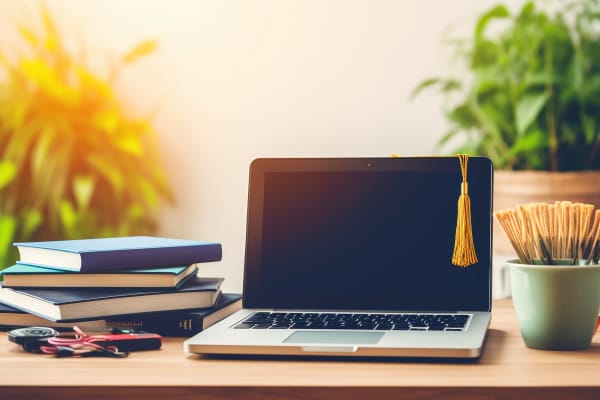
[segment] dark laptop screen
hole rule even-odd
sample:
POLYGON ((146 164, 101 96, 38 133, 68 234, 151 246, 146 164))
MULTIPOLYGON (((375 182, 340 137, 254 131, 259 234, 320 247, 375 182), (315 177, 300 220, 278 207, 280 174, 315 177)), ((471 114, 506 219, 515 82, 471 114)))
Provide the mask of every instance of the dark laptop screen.
POLYGON ((459 268, 451 264, 461 179, 460 167, 457 157, 441 158, 355 159, 261 159, 253 162, 251 169, 244 293, 246 307, 325 309, 458 311, 456 310, 490 310, 492 166, 486 158, 469 159, 468 177, 472 209, 473 232, 479 263, 467 268, 459 268))

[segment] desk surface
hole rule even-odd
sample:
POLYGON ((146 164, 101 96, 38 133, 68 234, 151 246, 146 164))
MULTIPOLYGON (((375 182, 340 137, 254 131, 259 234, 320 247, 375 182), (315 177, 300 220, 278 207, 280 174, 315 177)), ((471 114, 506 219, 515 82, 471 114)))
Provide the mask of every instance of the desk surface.
POLYGON ((600 399, 600 333, 595 339, 590 349, 574 352, 540 351, 526 348, 521 339, 511 302, 506 299, 494 302, 491 326, 482 358, 476 363, 404 361, 284 360, 236 359, 215 359, 182 353, 182 338, 165 338, 162 350, 133 353, 126 359, 95 358, 77 358, 57 359, 50 356, 24 353, 19 347, 9 342, 5 333, 0 333, 0 392, 2 398, 14 400, 51 398, 70 399, 128 398, 135 399, 209 399, 239 397, 246 399, 304 398, 317 399, 343 398, 348 399, 376 398, 381 399, 424 399, 431 398, 462 399, 470 397, 493 399, 524 395, 528 398, 562 399, 576 396, 580 399, 600 399))

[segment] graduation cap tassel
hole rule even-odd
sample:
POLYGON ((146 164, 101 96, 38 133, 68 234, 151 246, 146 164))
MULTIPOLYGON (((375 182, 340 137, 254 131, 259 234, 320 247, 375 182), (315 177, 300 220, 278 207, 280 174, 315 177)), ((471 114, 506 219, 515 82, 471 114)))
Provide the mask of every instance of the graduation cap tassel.
POLYGON ((477 256, 475 250, 472 230, 470 198, 468 192, 467 170, 468 158, 468 154, 458 154, 462 175, 461 193, 458 200, 458 210, 454 249, 452 259, 452 264, 461 267, 467 267, 478 262, 477 256))

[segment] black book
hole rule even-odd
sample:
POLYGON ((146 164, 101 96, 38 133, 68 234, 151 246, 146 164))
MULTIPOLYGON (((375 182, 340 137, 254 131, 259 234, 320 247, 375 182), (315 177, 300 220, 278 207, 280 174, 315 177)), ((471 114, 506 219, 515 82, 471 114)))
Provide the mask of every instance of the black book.
POLYGON ((107 318, 106 322, 108 326, 120 328, 126 328, 137 329, 160 334, 164 336, 182 336, 187 337, 192 336, 205 329, 236 311, 242 308, 242 294, 222 293, 214 307, 175 311, 170 311, 125 315, 107 318))
MULTIPOLYGON (((37 326, 48 327, 60 330, 72 330, 73 323, 50 321, 46 319, 15 308, 2 303, 0 303, 0 332, 17 328, 37 326)), ((107 331, 110 327, 104 319, 92 319, 94 320, 81 321, 75 324, 86 332, 98 332, 107 331)))
POLYGON ((16 308, 42 317, 53 321, 62 322, 103 318, 108 316, 137 313, 187 309, 201 307, 205 308, 214 306, 219 294, 223 278, 202 278, 194 276, 186 281, 183 285, 177 288, 53 288, 49 289, 39 288, 14 288, 0 287, 0 302, 16 308))

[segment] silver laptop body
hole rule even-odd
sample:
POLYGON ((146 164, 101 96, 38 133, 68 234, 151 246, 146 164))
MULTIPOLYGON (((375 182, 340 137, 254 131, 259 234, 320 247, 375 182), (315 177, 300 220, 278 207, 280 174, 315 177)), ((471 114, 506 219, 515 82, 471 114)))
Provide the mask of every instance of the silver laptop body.
POLYGON ((489 159, 476 157, 469 158, 468 173, 473 233, 478 262, 466 269, 451 264, 458 203, 462 178, 457 157, 410 157, 405 158, 318 158, 256 159, 250 166, 243 309, 184 342, 185 352, 207 354, 397 357, 479 358, 490 321, 493 169, 489 159))

